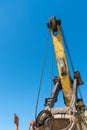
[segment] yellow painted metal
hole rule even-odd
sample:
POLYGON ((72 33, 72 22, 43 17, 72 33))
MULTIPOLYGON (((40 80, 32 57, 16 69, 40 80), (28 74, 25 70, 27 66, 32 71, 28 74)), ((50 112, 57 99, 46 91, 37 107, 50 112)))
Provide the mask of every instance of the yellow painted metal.
POLYGON ((65 51, 64 46, 61 32, 59 24, 58 26, 57 24, 58 34, 54 35, 52 32, 52 35, 53 43, 56 56, 57 63, 59 75, 60 75, 61 83, 64 95, 66 104, 68 106, 70 106, 71 102, 72 94, 72 86, 70 80, 70 76, 69 72, 68 65, 65 52, 64 49, 65 51), (66 72, 65 76, 64 74, 63 76, 62 74, 59 61, 57 60, 62 58, 64 61, 66 72))

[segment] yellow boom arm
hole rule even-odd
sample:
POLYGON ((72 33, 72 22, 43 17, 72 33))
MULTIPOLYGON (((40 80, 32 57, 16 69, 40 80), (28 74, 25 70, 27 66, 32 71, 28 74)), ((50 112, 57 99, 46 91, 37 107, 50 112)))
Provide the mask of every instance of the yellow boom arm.
POLYGON ((56 21, 55 18, 56 17, 51 17, 50 22, 48 25, 51 31, 53 42, 53 44, 56 56, 57 63, 58 69, 59 74, 62 88, 64 95, 65 102, 67 106, 70 106, 72 97, 72 86, 71 82, 70 77, 68 66, 67 59, 66 60, 66 55, 64 47, 62 35, 60 27, 60 21, 56 21))

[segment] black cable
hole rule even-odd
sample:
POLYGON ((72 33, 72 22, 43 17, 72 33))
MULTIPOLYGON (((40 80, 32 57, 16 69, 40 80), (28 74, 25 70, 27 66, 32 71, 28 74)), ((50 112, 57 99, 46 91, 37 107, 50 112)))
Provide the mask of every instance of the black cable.
POLYGON ((45 48, 43 61, 41 74, 40 79, 40 81, 38 89, 38 93, 36 102, 35 113, 35 120, 37 116, 38 105, 40 94, 42 82, 43 75, 44 69, 46 58, 47 49, 48 45, 48 38, 47 36, 46 44, 46 48, 45 48))
POLYGON ((53 47, 52 45, 51 54, 51 60, 50 73, 50 95, 52 92, 52 83, 53 79, 52 81, 53 68, 53 47))

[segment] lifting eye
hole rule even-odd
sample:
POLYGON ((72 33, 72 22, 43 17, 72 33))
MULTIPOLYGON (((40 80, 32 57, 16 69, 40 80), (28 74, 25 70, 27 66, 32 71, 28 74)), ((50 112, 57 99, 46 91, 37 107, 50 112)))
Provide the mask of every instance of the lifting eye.
POLYGON ((54 33, 54 36, 56 36, 58 35, 58 31, 54 31, 53 35, 54 33))

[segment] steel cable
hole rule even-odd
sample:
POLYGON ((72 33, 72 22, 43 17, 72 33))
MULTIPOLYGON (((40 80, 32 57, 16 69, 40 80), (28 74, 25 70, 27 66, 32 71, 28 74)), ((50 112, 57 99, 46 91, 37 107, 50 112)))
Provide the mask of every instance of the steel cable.
POLYGON ((52 57, 51 55, 51 60, 50 73, 50 96, 52 92, 52 86, 53 78, 52 80, 53 70, 53 44, 52 46, 51 53, 52 57))
POLYGON ((42 69, 40 77, 40 81, 38 89, 38 93, 36 101, 35 114, 35 120, 37 116, 38 105, 40 94, 42 83, 43 74, 45 65, 46 57, 47 50, 48 46, 48 40, 49 36, 48 34, 46 41, 46 45, 44 53, 43 61, 42 65, 42 69))

